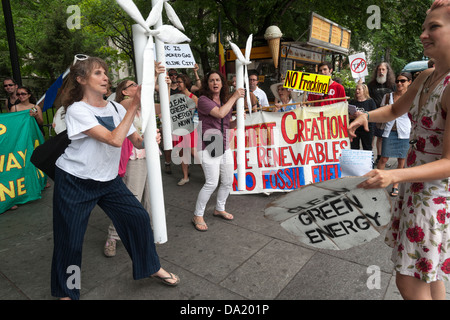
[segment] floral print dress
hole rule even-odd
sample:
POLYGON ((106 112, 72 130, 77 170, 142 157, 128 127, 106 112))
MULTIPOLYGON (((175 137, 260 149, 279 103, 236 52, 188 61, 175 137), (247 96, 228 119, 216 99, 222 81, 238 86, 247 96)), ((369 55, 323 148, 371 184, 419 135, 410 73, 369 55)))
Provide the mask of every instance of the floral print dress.
MULTIPOLYGON (((402 274, 412 276, 427 282, 450 279, 450 177, 440 180, 423 182, 401 183, 399 190, 399 195, 393 207, 392 218, 388 230, 385 241, 389 246, 393 247, 392 260, 395 265, 395 270, 402 274)), ((435 88, 423 107, 419 109, 420 89, 409 111, 409 116, 412 124, 411 135, 412 143, 406 161, 406 167, 412 167, 439 160, 442 154, 446 114, 441 108, 441 97, 450 80, 450 72, 435 88)))

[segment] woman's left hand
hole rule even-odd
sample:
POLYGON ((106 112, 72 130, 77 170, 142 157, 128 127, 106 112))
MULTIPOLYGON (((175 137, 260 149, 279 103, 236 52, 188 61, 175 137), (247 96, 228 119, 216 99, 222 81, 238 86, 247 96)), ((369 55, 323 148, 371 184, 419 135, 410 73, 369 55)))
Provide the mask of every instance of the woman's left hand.
POLYGON ((35 107, 31 109, 30 108, 29 114, 30 116, 35 117, 38 115, 38 111, 35 107))

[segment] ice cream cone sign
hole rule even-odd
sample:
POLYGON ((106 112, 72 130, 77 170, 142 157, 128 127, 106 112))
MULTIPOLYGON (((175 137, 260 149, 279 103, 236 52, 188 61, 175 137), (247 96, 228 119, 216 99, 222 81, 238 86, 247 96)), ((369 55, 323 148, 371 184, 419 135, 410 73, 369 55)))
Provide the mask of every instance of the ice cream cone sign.
POLYGON ((279 52, 280 46, 280 42, 282 35, 282 33, 280 29, 276 26, 271 26, 267 28, 265 32, 264 37, 268 42, 269 48, 270 49, 274 64, 275 68, 278 68, 279 52))

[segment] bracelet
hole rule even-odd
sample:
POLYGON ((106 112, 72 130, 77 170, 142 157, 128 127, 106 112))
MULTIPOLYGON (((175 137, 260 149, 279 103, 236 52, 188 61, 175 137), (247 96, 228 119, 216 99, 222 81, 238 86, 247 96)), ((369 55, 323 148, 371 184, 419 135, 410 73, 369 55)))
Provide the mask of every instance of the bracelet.
POLYGON ((196 81, 200 81, 200 78, 197 78, 196 81))
POLYGON ((145 150, 145 144, 143 139, 142 141, 142 146, 141 144, 143 150, 144 148, 145 150))
POLYGON ((363 111, 366 115, 367 113, 367 120, 369 123, 369 112, 367 111, 363 111))

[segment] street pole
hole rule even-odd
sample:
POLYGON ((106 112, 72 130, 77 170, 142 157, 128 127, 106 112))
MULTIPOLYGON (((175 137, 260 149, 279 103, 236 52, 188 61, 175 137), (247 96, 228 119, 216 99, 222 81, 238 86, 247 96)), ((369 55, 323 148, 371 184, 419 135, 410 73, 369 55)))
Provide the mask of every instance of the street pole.
POLYGON ((12 76, 18 85, 22 85, 22 80, 20 70, 18 55, 15 36, 14 27, 12 16, 11 8, 9 0, 2 0, 2 4, 4 15, 6 30, 8 43, 9 47, 11 64, 12 68, 12 76))

